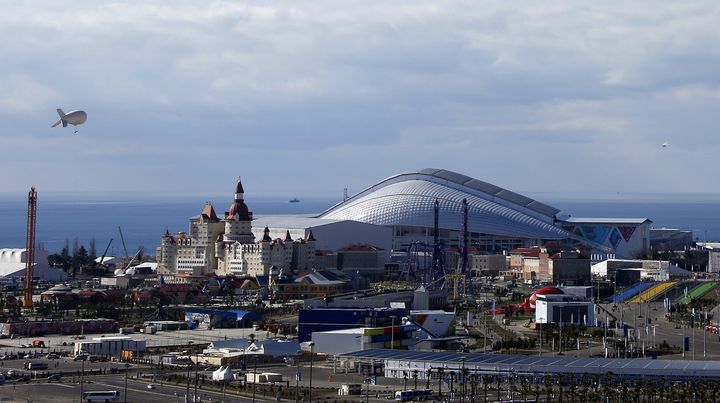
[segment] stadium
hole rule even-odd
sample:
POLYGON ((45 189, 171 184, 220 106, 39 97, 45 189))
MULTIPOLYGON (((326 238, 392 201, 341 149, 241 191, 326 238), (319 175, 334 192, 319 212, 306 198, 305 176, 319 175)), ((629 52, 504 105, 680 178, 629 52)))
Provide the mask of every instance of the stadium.
POLYGON ((492 252, 508 251, 515 248, 542 244, 548 241, 555 241, 572 246, 585 245, 591 248, 597 259, 611 256, 624 257, 634 257, 648 248, 649 228, 651 221, 645 218, 587 218, 573 217, 568 213, 533 199, 492 184, 457 173, 441 169, 422 169, 422 170, 397 174, 379 182, 323 212, 317 218, 332 220, 348 220, 392 228, 392 251, 406 250, 411 243, 419 241, 429 245, 433 244, 435 200, 439 203, 439 239, 449 246, 458 245, 463 225, 463 200, 467 200, 468 208, 467 220, 469 244, 478 250, 492 252))

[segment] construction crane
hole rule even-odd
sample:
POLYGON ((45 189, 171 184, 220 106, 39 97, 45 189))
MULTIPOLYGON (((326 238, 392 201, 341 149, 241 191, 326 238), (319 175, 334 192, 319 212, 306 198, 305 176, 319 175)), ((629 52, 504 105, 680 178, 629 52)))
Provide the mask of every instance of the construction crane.
POLYGON ((27 233, 26 242, 26 262, 25 279, 24 292, 23 307, 27 309, 32 309, 33 305, 32 299, 33 293, 33 285, 32 283, 33 277, 34 254, 36 219, 37 193, 34 187, 31 187, 28 197, 27 233))
POLYGON ((446 261, 445 252, 445 245, 439 238, 439 201, 436 199, 434 203, 434 216, 433 239, 433 256, 432 271, 427 283, 431 284, 445 275, 445 265, 446 261))
POLYGON ((106 267, 104 261, 108 251, 114 239, 112 238, 111 238, 106 247, 98 263, 98 264, 101 268, 105 268, 106 267))
POLYGON ((121 240, 123 247, 125 255, 125 258, 126 266, 129 266, 130 257, 129 256, 127 248, 125 242, 121 227, 119 225, 118 228, 120 234, 121 240))

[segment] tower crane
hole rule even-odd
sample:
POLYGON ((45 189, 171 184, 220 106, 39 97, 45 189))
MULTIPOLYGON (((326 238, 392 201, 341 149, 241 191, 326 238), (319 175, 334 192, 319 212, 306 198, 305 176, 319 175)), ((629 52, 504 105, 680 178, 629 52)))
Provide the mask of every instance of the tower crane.
POLYGON ((32 299, 33 291, 33 275, 34 255, 35 237, 36 219, 37 193, 34 187, 31 187, 28 197, 27 229, 26 246, 26 264, 25 277, 24 292, 23 307, 27 309, 32 309, 33 305, 32 299))

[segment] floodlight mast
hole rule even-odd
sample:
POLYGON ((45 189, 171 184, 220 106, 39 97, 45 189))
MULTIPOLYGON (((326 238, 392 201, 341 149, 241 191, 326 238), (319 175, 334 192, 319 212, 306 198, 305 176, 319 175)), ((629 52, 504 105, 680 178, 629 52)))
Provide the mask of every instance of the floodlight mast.
POLYGON ((27 309, 32 309, 33 305, 32 299, 33 293, 33 286, 32 282, 33 278, 34 251, 35 243, 36 213, 37 193, 34 187, 31 187, 28 197, 27 229, 26 246, 26 264, 25 277, 24 292, 23 307, 27 309))

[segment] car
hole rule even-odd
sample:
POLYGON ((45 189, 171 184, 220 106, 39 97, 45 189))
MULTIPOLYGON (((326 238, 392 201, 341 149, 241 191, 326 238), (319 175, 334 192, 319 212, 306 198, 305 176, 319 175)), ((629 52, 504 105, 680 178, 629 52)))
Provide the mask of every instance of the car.
POLYGON ((56 373, 48 376, 48 381, 54 381, 54 380, 58 381, 62 378, 62 374, 58 373, 56 373))
POLYGON ((47 354, 46 358, 51 359, 59 359, 60 357, 60 355, 56 353, 51 353, 47 354))
POLYGON ((76 355, 73 359, 73 361, 84 361, 88 360, 89 356, 88 354, 78 354, 80 355, 76 355))
POLYGON ((157 385, 155 384, 151 384, 153 383, 147 385, 148 390, 149 389, 153 389, 157 388, 157 385))
POLYGON ((28 376, 22 376, 16 380, 16 383, 23 382, 29 383, 30 379, 30 377, 28 376))
POLYGON ((8 371, 6 375, 9 377, 14 377, 17 373, 17 371, 13 369, 12 369, 8 371))

